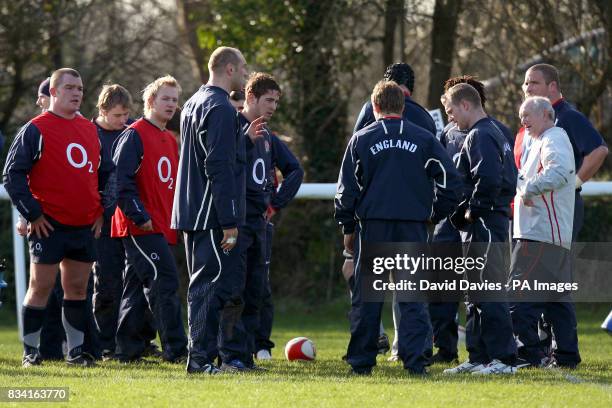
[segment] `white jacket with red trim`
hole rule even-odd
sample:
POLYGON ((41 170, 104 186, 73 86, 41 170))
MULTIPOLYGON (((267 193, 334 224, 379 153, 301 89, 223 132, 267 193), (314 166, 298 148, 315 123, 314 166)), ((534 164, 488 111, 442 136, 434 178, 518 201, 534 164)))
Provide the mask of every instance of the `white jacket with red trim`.
POLYGON ((551 127, 533 140, 529 149, 528 155, 518 174, 517 189, 514 204, 514 214, 513 237, 519 239, 526 239, 554 244, 571 249, 575 194, 575 165, 572 147, 567 133, 561 127, 551 127), (533 200, 533 206, 525 206, 522 197, 533 200))

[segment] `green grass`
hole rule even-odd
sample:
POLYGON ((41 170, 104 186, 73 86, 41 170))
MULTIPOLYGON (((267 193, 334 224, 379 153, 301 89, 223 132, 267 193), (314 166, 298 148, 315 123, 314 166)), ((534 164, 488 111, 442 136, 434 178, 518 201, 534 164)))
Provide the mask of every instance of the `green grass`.
MULTIPOLYGON (((183 367, 162 363, 124 367, 116 363, 101 363, 94 369, 67 368, 63 363, 47 363, 43 366, 25 370, 20 367, 21 350, 13 317, 6 311, 0 312, 0 386, 61 386, 70 388, 70 402, 58 403, 67 406, 139 407, 168 406, 202 406, 225 407, 259 406, 264 407, 323 406, 342 407, 383 406, 404 407, 439 406, 467 407, 505 406, 514 408, 533 407, 612 407, 612 337, 602 332, 598 325, 609 310, 608 306, 593 307, 586 305, 579 309, 580 343, 583 361, 579 369, 574 371, 522 370, 517 375, 491 378, 474 378, 470 375, 448 378, 440 373, 447 366, 435 365, 427 379, 406 376, 399 363, 389 363, 381 356, 372 377, 353 377, 348 375, 348 366, 340 360, 348 340, 348 326, 345 302, 300 311, 279 307, 273 338, 277 345, 273 355, 275 359, 262 365, 270 370, 265 373, 215 376, 187 376, 183 367), (282 349, 287 340, 299 336, 307 336, 317 344, 318 360, 313 363, 290 363, 284 360, 282 349)), ((392 327, 389 317, 384 320, 392 327)))

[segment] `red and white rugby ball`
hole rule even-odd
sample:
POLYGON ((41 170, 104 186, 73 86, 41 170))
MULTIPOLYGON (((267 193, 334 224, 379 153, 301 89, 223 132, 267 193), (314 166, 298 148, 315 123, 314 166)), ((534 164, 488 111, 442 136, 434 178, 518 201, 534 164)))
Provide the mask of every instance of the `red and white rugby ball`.
POLYGON ((312 341, 305 337, 298 337, 291 340, 286 344, 285 349, 285 355, 288 361, 311 361, 315 360, 316 356, 316 347, 312 341))

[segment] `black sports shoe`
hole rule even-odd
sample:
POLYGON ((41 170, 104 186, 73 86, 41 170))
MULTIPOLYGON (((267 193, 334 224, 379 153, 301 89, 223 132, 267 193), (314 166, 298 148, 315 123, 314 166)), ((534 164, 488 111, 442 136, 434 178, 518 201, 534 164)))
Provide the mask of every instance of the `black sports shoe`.
POLYGON ((187 354, 184 354, 176 356, 172 356, 165 353, 164 354, 163 352, 161 357, 163 361, 168 362, 174 364, 183 364, 187 362, 187 354))
POLYGON ((349 370, 349 374, 359 376, 370 376, 372 373, 372 368, 370 367, 352 367, 350 371, 349 370))
POLYGON ((142 352, 142 356, 145 357, 150 357, 163 358, 163 354, 159 349, 159 348, 155 343, 151 342, 149 342, 145 347, 144 351, 142 352))
POLYGON ((447 363, 453 363, 458 364, 458 356, 456 355, 452 355, 444 354, 439 351, 438 352, 429 358, 429 360, 430 364, 447 363))
POLYGON ((194 360, 188 357, 187 361, 186 370, 188 374, 201 374, 216 375, 222 373, 217 367, 212 364, 208 363, 204 363, 200 364, 194 360))
POLYGON ((115 360, 116 358, 114 351, 110 350, 103 350, 102 353, 102 361, 108 361, 115 360))
POLYGON ((416 370, 408 368, 405 369, 405 372, 410 376, 427 376, 429 373, 425 367, 424 367, 420 370, 416 370))
POLYGON ((72 366, 88 367, 92 367, 96 365, 94 357, 88 353, 84 352, 74 357, 68 356, 66 360, 67 365, 72 366))
POLYGON ((223 362, 220 367, 220 370, 224 372, 234 373, 250 371, 250 368, 243 363, 243 362, 238 359, 234 359, 228 362, 223 362))
POLYGON ((552 358, 546 362, 543 368, 548 369, 557 369, 561 368, 573 370, 577 368, 577 364, 563 364, 559 363, 556 359, 552 358))
POLYGON ((377 344, 378 354, 386 354, 390 349, 390 344, 388 335, 384 332, 378 339, 377 344))
POLYGON ((22 367, 27 368, 34 366, 37 366, 42 364, 42 359, 39 353, 32 353, 30 354, 24 354, 22 361, 22 367))

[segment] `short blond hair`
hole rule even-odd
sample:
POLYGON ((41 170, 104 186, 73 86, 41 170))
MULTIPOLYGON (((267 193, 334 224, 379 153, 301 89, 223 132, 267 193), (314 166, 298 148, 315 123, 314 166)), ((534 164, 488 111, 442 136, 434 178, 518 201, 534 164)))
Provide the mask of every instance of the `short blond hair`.
POLYGON ((160 89, 165 86, 171 87, 178 88, 179 94, 182 92, 180 85, 174 77, 170 75, 166 75, 166 76, 158 78, 151 83, 147 85, 143 91, 144 112, 146 116, 151 112, 153 103, 160 89))
POLYGON ((446 101, 453 105, 458 105, 462 101, 466 101, 475 108, 482 108, 482 100, 480 95, 476 89, 471 85, 467 83, 458 83, 446 91, 445 95, 446 101))
POLYGON ((383 113, 402 113, 404 109, 405 98, 402 90, 396 82, 387 80, 380 80, 375 86, 371 95, 371 102, 383 113))

